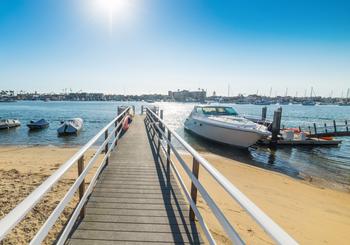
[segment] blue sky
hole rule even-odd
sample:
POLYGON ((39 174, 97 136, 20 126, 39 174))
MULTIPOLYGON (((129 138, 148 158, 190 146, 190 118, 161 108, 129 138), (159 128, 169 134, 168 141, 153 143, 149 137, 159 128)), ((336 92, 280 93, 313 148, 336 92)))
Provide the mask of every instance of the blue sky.
POLYGON ((121 0, 121 7, 114 12, 111 23, 109 8, 100 8, 97 2, 106 0, 0 0, 0 89, 9 89, 46 92, 60 92, 64 89, 134 94, 159 92, 165 94, 168 90, 205 88, 211 94, 214 90, 219 94, 226 95, 230 84, 230 94, 249 93, 269 94, 271 86, 274 94, 284 94, 287 87, 289 95, 302 95, 313 86, 316 94, 328 96, 332 89, 337 97, 350 86, 350 1, 249 0, 214 1, 204 0, 121 0))

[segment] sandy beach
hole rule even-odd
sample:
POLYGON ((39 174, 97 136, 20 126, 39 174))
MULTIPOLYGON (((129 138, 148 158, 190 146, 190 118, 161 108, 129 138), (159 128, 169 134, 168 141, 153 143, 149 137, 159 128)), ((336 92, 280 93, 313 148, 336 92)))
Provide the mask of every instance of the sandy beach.
MULTIPOLYGON (((208 153, 201 153, 207 160, 259 207, 295 239, 301 244, 349 244, 350 236, 350 193, 316 186, 304 180, 298 180, 282 174, 266 170, 238 162, 231 159, 208 153)), ((224 191, 203 168, 200 168, 199 177, 204 186, 226 215, 242 237, 249 244, 273 244, 273 242, 242 208, 234 201, 224 191)), ((223 244, 230 244, 227 237, 201 198, 199 198, 199 207, 215 238, 223 244)), ((186 163, 192 163, 192 159, 187 154, 186 159, 186 163)), ((189 189, 190 184, 187 180, 187 186, 189 189)))
MULTIPOLYGON (((9 212, 26 197, 38 186, 76 152, 79 148, 39 147, 23 147, 1 146, 0 151, 0 219, 9 212)), ((34 208, 12 232, 4 239, 3 244, 27 244, 38 230, 41 227, 72 184, 77 175, 77 168, 75 166, 66 173, 64 177, 34 208)), ((60 217, 44 242, 44 244, 52 244, 58 234, 67 220, 77 202, 78 198, 76 195, 60 217)), ((85 156, 85 162, 92 157, 94 150, 91 148, 85 156)), ((94 166, 87 178, 87 185, 95 169, 96 171, 96 166, 94 166)))
MULTIPOLYGON (((207 153, 201 154, 274 220, 298 241, 302 244, 347 244, 350 239, 350 193, 314 186, 306 181, 294 179, 284 175, 244 164, 227 158, 207 153)), ((5 215, 71 156, 76 152, 77 148, 39 147, 2 147, 0 149, 0 218, 5 215)), ((255 223, 245 211, 233 201, 213 180, 201 167, 200 172, 200 179, 243 238, 249 244, 273 244, 270 238, 255 223)), ((5 240, 5 244, 22 244, 28 242, 45 220, 69 187, 77 173, 74 167, 65 177, 36 207, 13 231, 5 240)), ((230 244, 223 231, 201 198, 199 198, 199 206, 210 229, 213 233, 219 244, 230 244)), ((74 207, 77 197, 72 201, 44 243, 51 244, 74 207)), ((190 156, 185 155, 187 162, 191 162, 190 156)), ((86 158, 90 158, 94 151, 90 151, 86 158)))

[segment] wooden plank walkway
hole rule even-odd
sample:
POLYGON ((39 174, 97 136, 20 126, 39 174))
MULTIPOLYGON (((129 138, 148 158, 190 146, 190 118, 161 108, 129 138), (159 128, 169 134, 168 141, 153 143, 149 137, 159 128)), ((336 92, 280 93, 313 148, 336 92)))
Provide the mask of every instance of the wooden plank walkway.
POLYGON ((103 172, 88 202, 85 217, 68 240, 68 244, 77 245, 140 244, 199 244, 203 242, 199 234, 198 228, 195 223, 189 221, 189 208, 183 197, 178 185, 163 163, 157 160, 156 151, 151 143, 145 128, 143 116, 135 116, 131 127, 118 143, 118 149, 112 153, 109 164, 103 172))

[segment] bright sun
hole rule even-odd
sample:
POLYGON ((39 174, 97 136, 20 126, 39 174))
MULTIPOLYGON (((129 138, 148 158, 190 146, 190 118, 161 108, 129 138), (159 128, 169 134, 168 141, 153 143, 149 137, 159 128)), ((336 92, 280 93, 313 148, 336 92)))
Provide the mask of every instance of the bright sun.
POLYGON ((109 19, 109 24, 110 32, 112 32, 114 19, 118 17, 119 18, 124 17, 129 13, 126 13, 130 10, 128 8, 130 7, 128 2, 130 2, 127 0, 94 0, 94 8, 101 13, 101 14, 109 19))

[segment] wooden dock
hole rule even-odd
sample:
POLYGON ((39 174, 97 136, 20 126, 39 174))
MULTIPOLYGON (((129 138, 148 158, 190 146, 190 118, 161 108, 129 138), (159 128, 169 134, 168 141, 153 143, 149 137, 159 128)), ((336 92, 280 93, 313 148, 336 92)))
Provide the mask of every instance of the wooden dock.
POLYGON ((112 153, 109 161, 87 203, 85 216, 73 232, 67 243, 73 245, 128 244, 199 244, 203 242, 199 234, 199 227, 189 219, 189 205, 185 201, 177 183, 172 175, 158 158, 145 127, 144 122, 144 116, 135 116, 131 127, 118 143, 117 150, 112 153))

